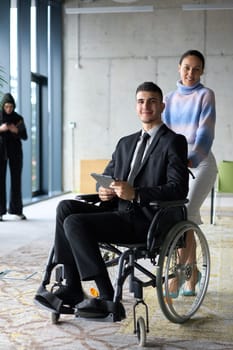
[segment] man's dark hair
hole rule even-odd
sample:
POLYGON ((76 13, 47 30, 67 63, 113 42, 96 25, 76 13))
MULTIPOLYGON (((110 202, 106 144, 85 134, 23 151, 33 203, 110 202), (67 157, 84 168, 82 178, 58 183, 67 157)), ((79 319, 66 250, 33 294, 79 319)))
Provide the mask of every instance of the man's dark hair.
POLYGON ((180 59, 179 62, 180 66, 181 65, 183 60, 188 56, 195 56, 199 58, 202 63, 202 68, 204 71, 205 65, 205 59, 203 55, 200 51, 196 50, 189 50, 184 53, 183 54, 180 59))
POLYGON ((155 92, 159 94, 161 98, 161 102, 163 99, 163 93, 159 86, 152 82, 145 82, 141 84, 137 87, 136 92, 136 94, 141 91, 151 91, 155 92))

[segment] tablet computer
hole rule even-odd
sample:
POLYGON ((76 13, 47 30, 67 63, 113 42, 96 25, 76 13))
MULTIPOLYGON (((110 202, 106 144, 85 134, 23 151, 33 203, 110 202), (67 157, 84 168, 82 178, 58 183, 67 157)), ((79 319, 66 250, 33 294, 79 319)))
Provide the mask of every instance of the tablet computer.
POLYGON ((95 173, 91 173, 91 175, 98 183, 100 185, 106 188, 109 188, 110 184, 114 181, 115 181, 111 176, 100 174, 95 173))

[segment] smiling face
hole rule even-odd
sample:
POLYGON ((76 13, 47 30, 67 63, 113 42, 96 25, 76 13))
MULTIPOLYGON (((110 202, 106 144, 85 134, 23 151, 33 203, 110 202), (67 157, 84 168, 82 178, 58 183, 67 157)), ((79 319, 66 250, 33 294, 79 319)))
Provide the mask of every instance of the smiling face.
POLYGON ((161 97, 158 92, 150 91, 139 91, 136 96, 136 110, 139 117, 143 125, 144 130, 148 130, 157 125, 161 125, 161 115, 164 109, 164 104, 161 99, 161 97))
POLYGON ((194 55, 189 55, 184 58, 179 66, 179 71, 181 80, 183 85, 186 86, 192 86, 196 84, 200 79, 200 78, 203 73, 203 64, 200 58, 194 55))

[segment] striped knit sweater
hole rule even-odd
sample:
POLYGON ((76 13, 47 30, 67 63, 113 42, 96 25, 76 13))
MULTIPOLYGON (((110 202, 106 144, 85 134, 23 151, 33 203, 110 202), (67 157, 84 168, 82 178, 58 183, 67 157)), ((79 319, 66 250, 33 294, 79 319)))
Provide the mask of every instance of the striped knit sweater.
POLYGON ((197 167, 202 160, 207 156, 211 148, 214 139, 216 115, 215 104, 215 96, 212 90, 203 86, 200 81, 191 87, 185 86, 179 81, 177 83, 177 90, 169 93, 165 96, 165 109, 163 115, 163 119, 165 124, 177 133, 182 134, 186 137, 188 144, 188 158, 193 168, 197 167))

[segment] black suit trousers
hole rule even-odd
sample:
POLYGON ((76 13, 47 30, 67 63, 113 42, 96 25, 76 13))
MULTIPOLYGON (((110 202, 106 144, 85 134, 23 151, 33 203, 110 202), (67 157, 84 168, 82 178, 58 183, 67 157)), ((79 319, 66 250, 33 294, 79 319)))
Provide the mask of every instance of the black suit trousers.
POLYGON ((55 240, 55 262, 67 265, 71 265, 75 264, 79 272, 81 280, 90 280, 95 279, 95 276, 106 273, 106 268, 99 249, 98 242, 117 243, 140 243, 146 241, 148 227, 150 223, 144 216, 133 209, 126 211, 118 211, 106 210, 106 208, 75 200, 64 200, 59 203, 57 210, 55 240))

